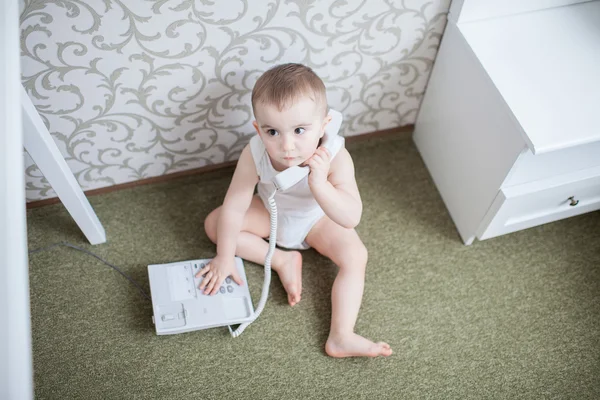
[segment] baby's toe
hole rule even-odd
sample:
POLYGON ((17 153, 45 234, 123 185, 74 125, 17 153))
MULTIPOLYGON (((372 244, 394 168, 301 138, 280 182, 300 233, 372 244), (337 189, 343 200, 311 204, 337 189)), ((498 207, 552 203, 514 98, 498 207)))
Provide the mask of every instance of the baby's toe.
POLYGON ((299 302, 300 300, 300 296, 296 295, 288 295, 288 301, 291 306, 293 306, 299 302))
POLYGON ((389 345, 388 345, 385 343, 381 343, 380 345, 380 349, 379 354, 383 356, 390 356, 393 352, 389 345))

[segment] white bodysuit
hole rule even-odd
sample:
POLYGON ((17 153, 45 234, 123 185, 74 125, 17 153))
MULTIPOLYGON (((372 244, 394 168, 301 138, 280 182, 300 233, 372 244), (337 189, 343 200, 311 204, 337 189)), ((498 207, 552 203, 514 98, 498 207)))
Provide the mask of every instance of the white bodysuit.
MULTIPOLYGON (((276 242, 279 246, 290 249, 309 249, 305 240, 312 227, 324 216, 324 212, 315 199, 309 187, 307 175, 295 185, 285 191, 278 191, 275 196, 278 217, 277 238, 276 242)), ((269 210, 268 199, 275 189, 271 179, 279 172, 275 170, 260 137, 256 135, 249 140, 252 154, 260 180, 257 186, 258 194, 267 210, 269 210)), ((336 149, 331 157, 332 160, 340 149, 336 149)))

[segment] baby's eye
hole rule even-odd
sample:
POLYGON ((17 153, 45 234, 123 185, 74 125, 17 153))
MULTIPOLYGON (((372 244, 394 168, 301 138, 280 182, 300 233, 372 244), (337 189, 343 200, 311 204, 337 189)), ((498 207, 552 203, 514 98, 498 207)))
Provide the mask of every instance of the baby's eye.
POLYGON ((301 135, 303 132, 304 134, 305 129, 301 127, 299 127, 295 129, 295 133, 301 135))
POLYGON ((268 131, 267 129, 267 134, 271 136, 275 136, 279 133, 277 131, 273 129, 269 129, 268 131))

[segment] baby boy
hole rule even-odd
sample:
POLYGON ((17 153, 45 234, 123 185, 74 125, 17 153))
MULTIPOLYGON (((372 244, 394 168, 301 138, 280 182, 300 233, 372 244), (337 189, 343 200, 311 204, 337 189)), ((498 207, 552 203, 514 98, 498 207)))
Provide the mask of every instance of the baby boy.
POLYGON ((355 179, 353 160, 345 147, 332 154, 319 143, 331 118, 327 112, 326 90, 322 80, 309 68, 299 64, 283 64, 270 69, 258 79, 252 93, 252 103, 255 119, 253 123, 258 135, 254 136, 242 152, 222 206, 211 212, 205 220, 205 229, 208 236, 217 246, 217 256, 197 274, 204 277, 200 287, 206 294, 216 294, 223 281, 230 276, 239 285, 243 284, 234 264, 234 255, 258 264, 263 264, 268 248, 270 225, 267 199, 272 190, 271 178, 278 172, 297 165, 309 166, 311 172, 301 181, 289 189, 275 196, 279 219, 277 241, 278 248, 272 257, 272 269, 277 272, 288 295, 288 302, 292 307, 300 301, 302 289, 302 256, 299 250, 311 247, 334 262, 340 268, 331 290, 332 314, 329 336, 325 345, 325 352, 332 357, 368 356, 388 356, 392 354, 390 346, 383 342, 375 343, 355 333, 354 329, 362 299, 368 252, 354 228, 358 225, 362 212, 362 203, 355 179), (258 194, 254 196, 254 189, 258 184, 258 194))

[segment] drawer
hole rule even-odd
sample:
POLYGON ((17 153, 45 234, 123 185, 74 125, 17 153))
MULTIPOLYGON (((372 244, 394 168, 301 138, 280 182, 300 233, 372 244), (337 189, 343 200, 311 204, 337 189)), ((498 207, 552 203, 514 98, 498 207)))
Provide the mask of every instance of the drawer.
POLYGON ((600 141, 587 144, 546 153, 534 155, 528 147, 520 154, 502 186, 503 187, 508 187, 550 178, 558 175, 572 173, 600 166, 600 141))
POLYGON ((571 174, 566 174, 556 177, 501 189, 485 217, 478 231, 478 238, 482 240, 588 212, 600 209, 600 166, 571 174))

